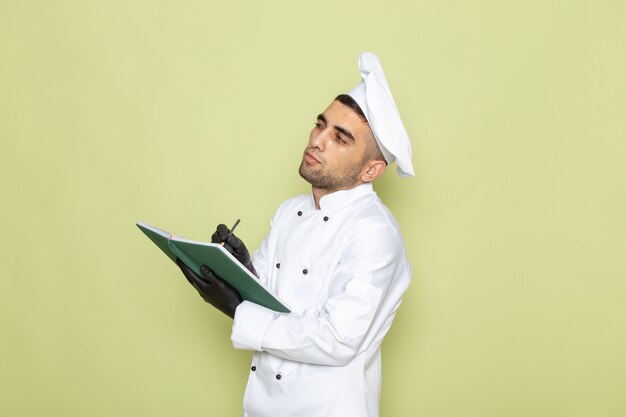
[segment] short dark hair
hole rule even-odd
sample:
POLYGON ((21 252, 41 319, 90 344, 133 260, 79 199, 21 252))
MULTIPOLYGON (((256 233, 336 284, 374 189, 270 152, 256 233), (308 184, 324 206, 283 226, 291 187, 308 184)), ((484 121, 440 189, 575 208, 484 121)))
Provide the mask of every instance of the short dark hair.
POLYGON ((350 108, 355 111, 360 118, 366 123, 369 124, 365 115, 358 103, 348 94, 340 94, 334 99, 337 101, 350 108))

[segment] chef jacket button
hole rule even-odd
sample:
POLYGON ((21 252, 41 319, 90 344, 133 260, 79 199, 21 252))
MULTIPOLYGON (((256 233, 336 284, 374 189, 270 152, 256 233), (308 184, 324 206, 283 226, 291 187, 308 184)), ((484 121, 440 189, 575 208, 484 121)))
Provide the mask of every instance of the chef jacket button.
POLYGON ((251 368, 251 371, 254 371, 252 372, 256 371, 256 366, 253 365, 251 368))
POLYGON ((277 376, 275 376, 277 380, 281 380, 282 376, 279 372, 278 374, 275 375, 277 376))
POLYGON ((330 220, 329 219, 329 217, 328 216, 324 216, 323 220, 326 221, 330 220))
POLYGON ((302 272, 304 275, 308 274, 308 269, 303 269, 302 272))
POLYGON ((279 269, 281 264, 280 263, 276 263, 276 265, 275 265, 277 269, 279 269))
POLYGON ((298 216, 302 216, 302 211, 298 211, 297 214, 298 216))

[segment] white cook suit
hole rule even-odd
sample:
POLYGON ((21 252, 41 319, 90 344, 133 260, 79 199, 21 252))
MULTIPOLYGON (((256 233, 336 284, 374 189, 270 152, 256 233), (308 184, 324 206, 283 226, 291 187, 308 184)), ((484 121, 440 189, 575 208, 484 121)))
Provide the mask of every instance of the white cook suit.
POLYGON ((235 348, 255 350, 244 399, 244 417, 373 417, 379 415, 381 375, 381 343, 390 326, 410 281, 410 268, 399 228, 391 213, 376 195, 370 182, 352 189, 335 192, 320 198, 320 210, 315 209, 312 193, 293 198, 282 203, 272 221, 270 232, 252 258, 261 282, 291 308, 291 314, 280 314, 246 300, 238 306, 234 319, 231 338, 235 348))

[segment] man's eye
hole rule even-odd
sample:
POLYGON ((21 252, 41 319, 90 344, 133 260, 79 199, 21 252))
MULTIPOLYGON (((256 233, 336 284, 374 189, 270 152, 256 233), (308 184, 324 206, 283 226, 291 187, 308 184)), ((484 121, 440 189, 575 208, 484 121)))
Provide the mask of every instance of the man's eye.
POLYGON ((321 129, 322 127, 323 129, 323 125, 318 122, 315 123, 315 128, 321 129))
POLYGON ((346 144, 347 143, 346 140, 344 140, 341 136, 337 135, 336 138, 336 140, 342 144, 346 144))

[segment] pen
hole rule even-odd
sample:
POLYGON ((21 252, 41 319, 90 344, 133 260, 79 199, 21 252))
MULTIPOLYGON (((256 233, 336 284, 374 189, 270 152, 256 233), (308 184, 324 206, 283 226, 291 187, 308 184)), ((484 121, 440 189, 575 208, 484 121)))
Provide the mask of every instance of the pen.
POLYGON ((235 229, 238 225, 240 223, 240 219, 237 219, 235 223, 230 230, 225 240, 221 242, 221 245, 224 246, 225 242, 233 233, 235 229))

